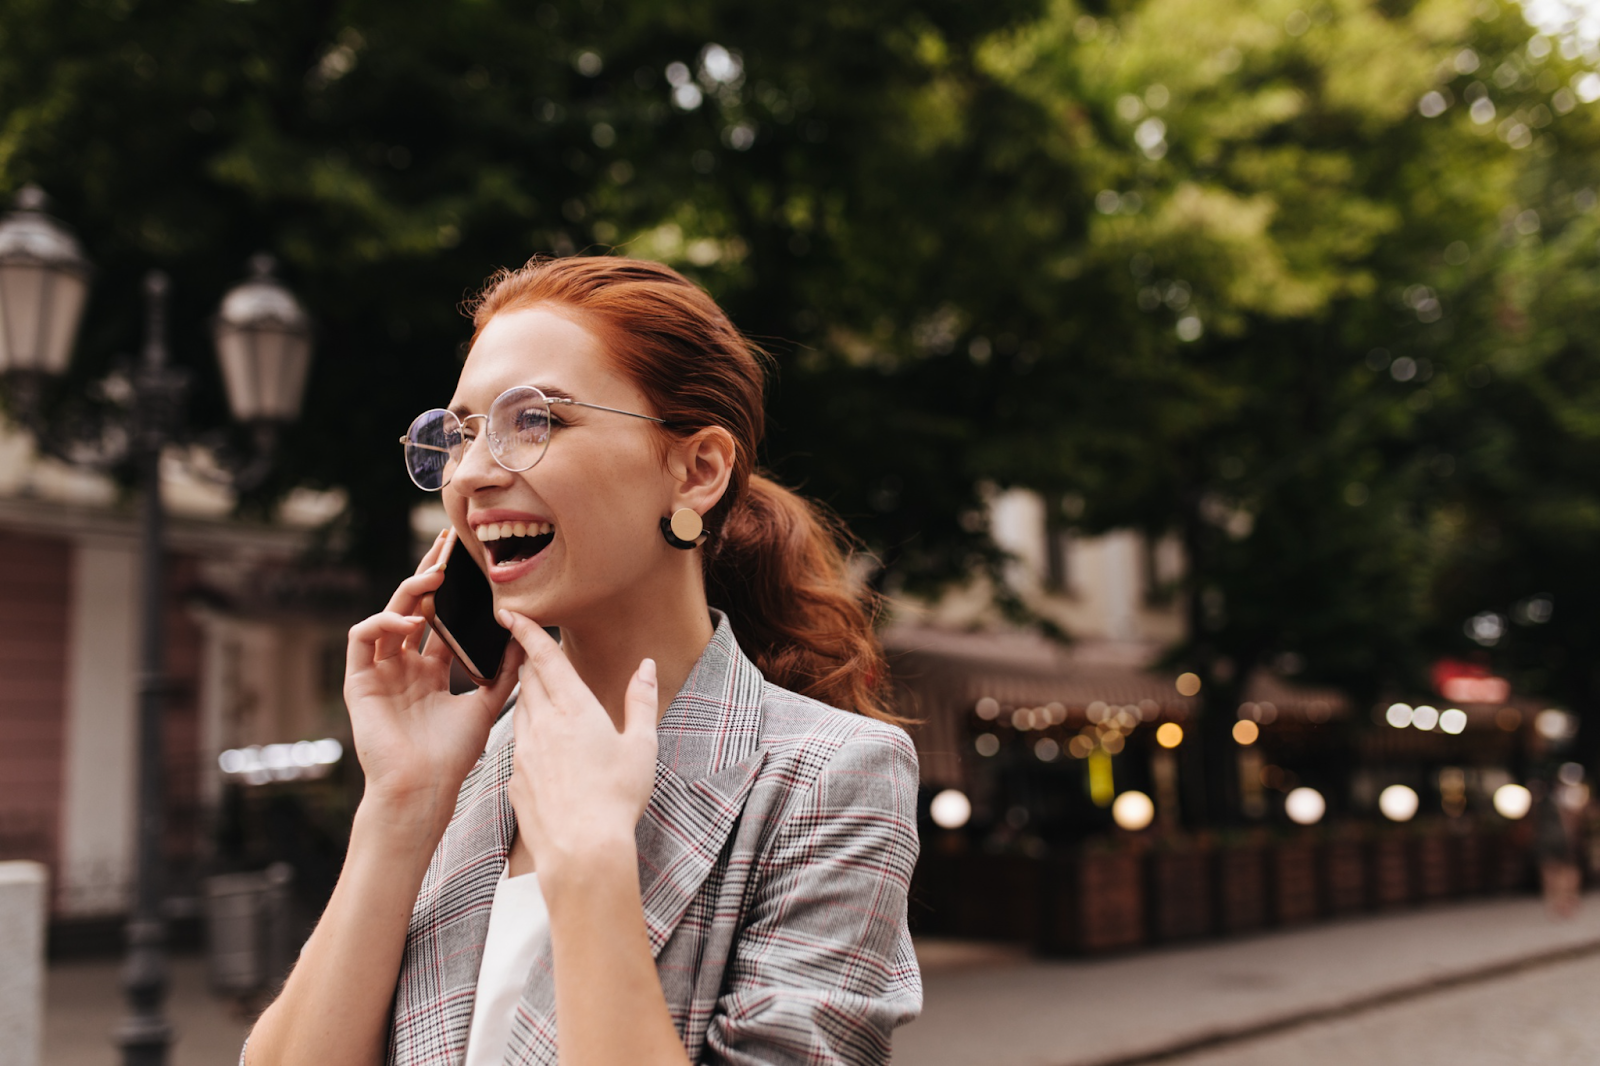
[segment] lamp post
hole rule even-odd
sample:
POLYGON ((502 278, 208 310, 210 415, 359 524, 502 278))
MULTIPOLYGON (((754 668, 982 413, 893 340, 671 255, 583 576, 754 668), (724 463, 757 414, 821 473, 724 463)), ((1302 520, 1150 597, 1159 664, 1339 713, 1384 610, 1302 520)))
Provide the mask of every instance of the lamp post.
MULTIPOLYGON (((124 450, 96 457, 102 464, 135 458, 141 484, 141 667, 138 695, 138 779, 134 886, 123 979, 130 1012, 114 1032, 125 1066, 164 1066, 172 1034, 161 1010, 167 984, 163 916, 162 720, 165 703, 163 597, 164 512, 159 488, 162 449, 178 437, 187 374, 168 366, 166 310, 169 281, 164 273, 152 270, 145 278, 145 335, 141 358, 133 379, 133 401, 124 450)), ((40 404, 44 382, 65 372, 87 297, 90 266, 72 235, 45 212, 45 194, 30 185, 17 196, 16 209, 0 220, 0 372, 13 398, 16 414, 33 431, 40 450, 81 462, 84 453, 70 449, 44 425, 40 404)), ((233 416, 254 428, 257 449, 248 462, 234 463, 234 483, 247 488, 264 476, 277 426, 298 414, 311 352, 310 319, 291 293, 273 278, 271 257, 254 257, 251 278, 228 292, 212 325, 233 416)))

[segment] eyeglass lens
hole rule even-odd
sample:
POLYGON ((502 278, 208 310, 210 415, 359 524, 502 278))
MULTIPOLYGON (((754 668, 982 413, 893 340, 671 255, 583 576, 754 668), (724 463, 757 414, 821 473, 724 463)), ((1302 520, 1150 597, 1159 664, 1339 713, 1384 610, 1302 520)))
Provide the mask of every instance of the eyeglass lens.
POLYGON ((550 438, 551 418, 548 400, 538 389, 518 386, 501 394, 491 406, 487 419, 470 416, 464 421, 450 411, 442 409, 429 410, 416 418, 407 433, 404 459, 413 482, 426 491, 437 491, 448 485, 475 435, 476 424, 484 421, 491 455, 506 470, 517 473, 531 468, 543 457, 550 438))

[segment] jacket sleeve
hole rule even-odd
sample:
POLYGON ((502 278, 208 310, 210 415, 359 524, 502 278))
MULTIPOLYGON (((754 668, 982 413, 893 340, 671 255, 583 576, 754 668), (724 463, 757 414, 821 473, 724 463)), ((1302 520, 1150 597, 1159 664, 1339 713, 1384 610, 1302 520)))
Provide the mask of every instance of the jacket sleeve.
POLYGON ((795 797, 765 856, 748 917, 735 946, 725 986, 707 1030, 706 1061, 719 1066, 758 1066, 886 1063, 890 1057, 892 1029, 918 1016, 922 1000, 921 981, 907 926, 907 892, 918 849, 916 830, 917 760, 909 738, 898 728, 873 723, 836 751, 809 788, 795 797))

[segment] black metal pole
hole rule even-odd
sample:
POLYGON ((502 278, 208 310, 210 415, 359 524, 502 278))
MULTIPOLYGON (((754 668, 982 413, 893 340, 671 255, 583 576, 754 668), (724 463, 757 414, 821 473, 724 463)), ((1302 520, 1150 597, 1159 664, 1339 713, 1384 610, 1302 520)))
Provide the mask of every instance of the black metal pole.
POLYGON ((160 461, 167 428, 165 305, 168 282, 165 274, 153 270, 146 276, 146 336, 140 375, 137 445, 142 495, 142 651, 138 701, 138 775, 135 888, 131 915, 127 927, 127 955, 122 979, 130 1012, 114 1033, 125 1066, 165 1066, 173 1033, 161 1010, 168 984, 163 913, 163 718, 165 693, 163 563, 164 520, 160 482, 160 461))

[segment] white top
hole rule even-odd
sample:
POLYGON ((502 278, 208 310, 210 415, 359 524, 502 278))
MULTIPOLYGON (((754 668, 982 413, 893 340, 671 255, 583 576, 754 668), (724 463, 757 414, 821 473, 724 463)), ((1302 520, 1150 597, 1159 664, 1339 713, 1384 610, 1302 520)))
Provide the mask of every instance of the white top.
POLYGON ((502 875, 495 892, 477 986, 464 1066, 500 1066, 504 1059, 515 1013, 527 981, 538 941, 549 936, 549 916, 535 872, 510 878, 506 869, 502 875))

